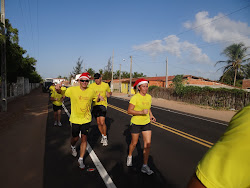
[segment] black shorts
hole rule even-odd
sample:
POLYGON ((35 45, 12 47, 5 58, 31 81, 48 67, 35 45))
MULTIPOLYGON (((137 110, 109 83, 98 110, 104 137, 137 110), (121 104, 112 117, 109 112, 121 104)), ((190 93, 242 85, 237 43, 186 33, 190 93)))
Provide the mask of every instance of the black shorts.
POLYGON ((151 124, 149 123, 145 125, 138 125, 131 123, 130 128, 130 132, 133 133, 139 133, 143 131, 149 131, 150 130, 151 132, 151 124))
POLYGON ((101 117, 106 117, 107 108, 105 106, 101 105, 96 105, 98 106, 94 106, 92 112, 92 113, 95 118, 99 117, 103 116, 101 117))
POLYGON ((57 106, 53 104, 53 110, 55 111, 62 110, 62 104, 61 106, 57 106))
POLYGON ((81 134, 88 135, 88 133, 90 126, 90 121, 89 123, 83 124, 76 124, 72 123, 72 137, 78 137, 81 131, 81 134))

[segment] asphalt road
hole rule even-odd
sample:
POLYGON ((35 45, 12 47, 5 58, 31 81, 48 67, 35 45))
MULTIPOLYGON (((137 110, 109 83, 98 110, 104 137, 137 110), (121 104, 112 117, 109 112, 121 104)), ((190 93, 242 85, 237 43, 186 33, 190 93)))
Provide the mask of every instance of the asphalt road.
MULTIPOLYGON (((125 113, 128 107, 128 101, 112 97, 108 101, 109 104, 107 114, 106 122, 108 129, 108 134, 109 146, 103 147, 100 143, 100 135, 96 122, 93 118, 88 138, 88 142, 104 167, 117 188, 134 188, 161 187, 178 188, 185 187, 193 173, 198 162, 204 154, 219 138, 226 128, 226 123, 215 120, 199 117, 158 107, 152 107, 152 111, 157 120, 152 127, 152 142, 149 160, 149 165, 155 173, 150 176, 141 173, 143 143, 141 136, 133 155, 133 167, 126 167, 126 160, 130 139, 129 124, 131 116, 125 113)), ((52 105, 49 105, 46 133, 44 164, 44 188, 80 187, 103 188, 107 186, 104 182, 106 178, 102 179, 87 151, 84 158, 86 166, 85 170, 80 170, 77 163, 77 159, 71 155, 70 146, 71 129, 67 114, 63 111, 62 120, 63 127, 54 126, 52 105)), ((65 106, 70 112, 70 102, 66 101, 65 106)))

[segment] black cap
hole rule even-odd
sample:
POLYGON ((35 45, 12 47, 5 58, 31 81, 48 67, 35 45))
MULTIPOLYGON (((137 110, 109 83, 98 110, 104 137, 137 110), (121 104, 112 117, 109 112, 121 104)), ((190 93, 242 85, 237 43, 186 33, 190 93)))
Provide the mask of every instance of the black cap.
POLYGON ((94 76, 95 79, 98 79, 102 76, 98 73, 95 73, 94 76))

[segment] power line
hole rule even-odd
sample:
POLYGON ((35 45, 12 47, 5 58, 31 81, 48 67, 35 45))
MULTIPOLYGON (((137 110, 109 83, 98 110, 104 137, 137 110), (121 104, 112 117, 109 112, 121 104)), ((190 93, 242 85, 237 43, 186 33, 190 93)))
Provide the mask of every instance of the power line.
POLYGON ((30 0, 27 0, 28 6, 29 18, 31 29, 31 37, 33 45, 34 53, 35 54, 36 53, 35 50, 34 37, 33 30, 33 26, 31 18, 31 13, 30 4, 30 0))
POLYGON ((39 24, 38 20, 40 19, 38 19, 39 13, 38 4, 38 0, 37 1, 37 8, 36 6, 37 10, 37 31, 38 39, 37 37, 38 41, 38 60, 40 56, 39 50, 40 52, 39 43, 39 36, 40 38, 39 33, 39 24))

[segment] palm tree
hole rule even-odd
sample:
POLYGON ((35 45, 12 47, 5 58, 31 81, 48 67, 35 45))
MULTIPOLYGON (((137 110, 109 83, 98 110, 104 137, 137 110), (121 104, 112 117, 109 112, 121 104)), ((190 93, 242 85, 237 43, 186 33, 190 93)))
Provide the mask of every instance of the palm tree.
POLYGON ((233 84, 235 87, 237 73, 240 72, 242 72, 244 67, 242 65, 250 60, 250 58, 247 58, 250 54, 246 54, 249 47, 244 47, 246 46, 242 43, 238 43, 240 44, 233 44, 224 49, 225 50, 221 53, 223 54, 229 58, 228 60, 224 61, 218 61, 215 65, 215 66, 219 63, 226 63, 226 65, 217 70, 217 71, 223 68, 223 75, 221 79, 222 81, 224 77, 230 70, 234 70, 234 84, 233 84))

